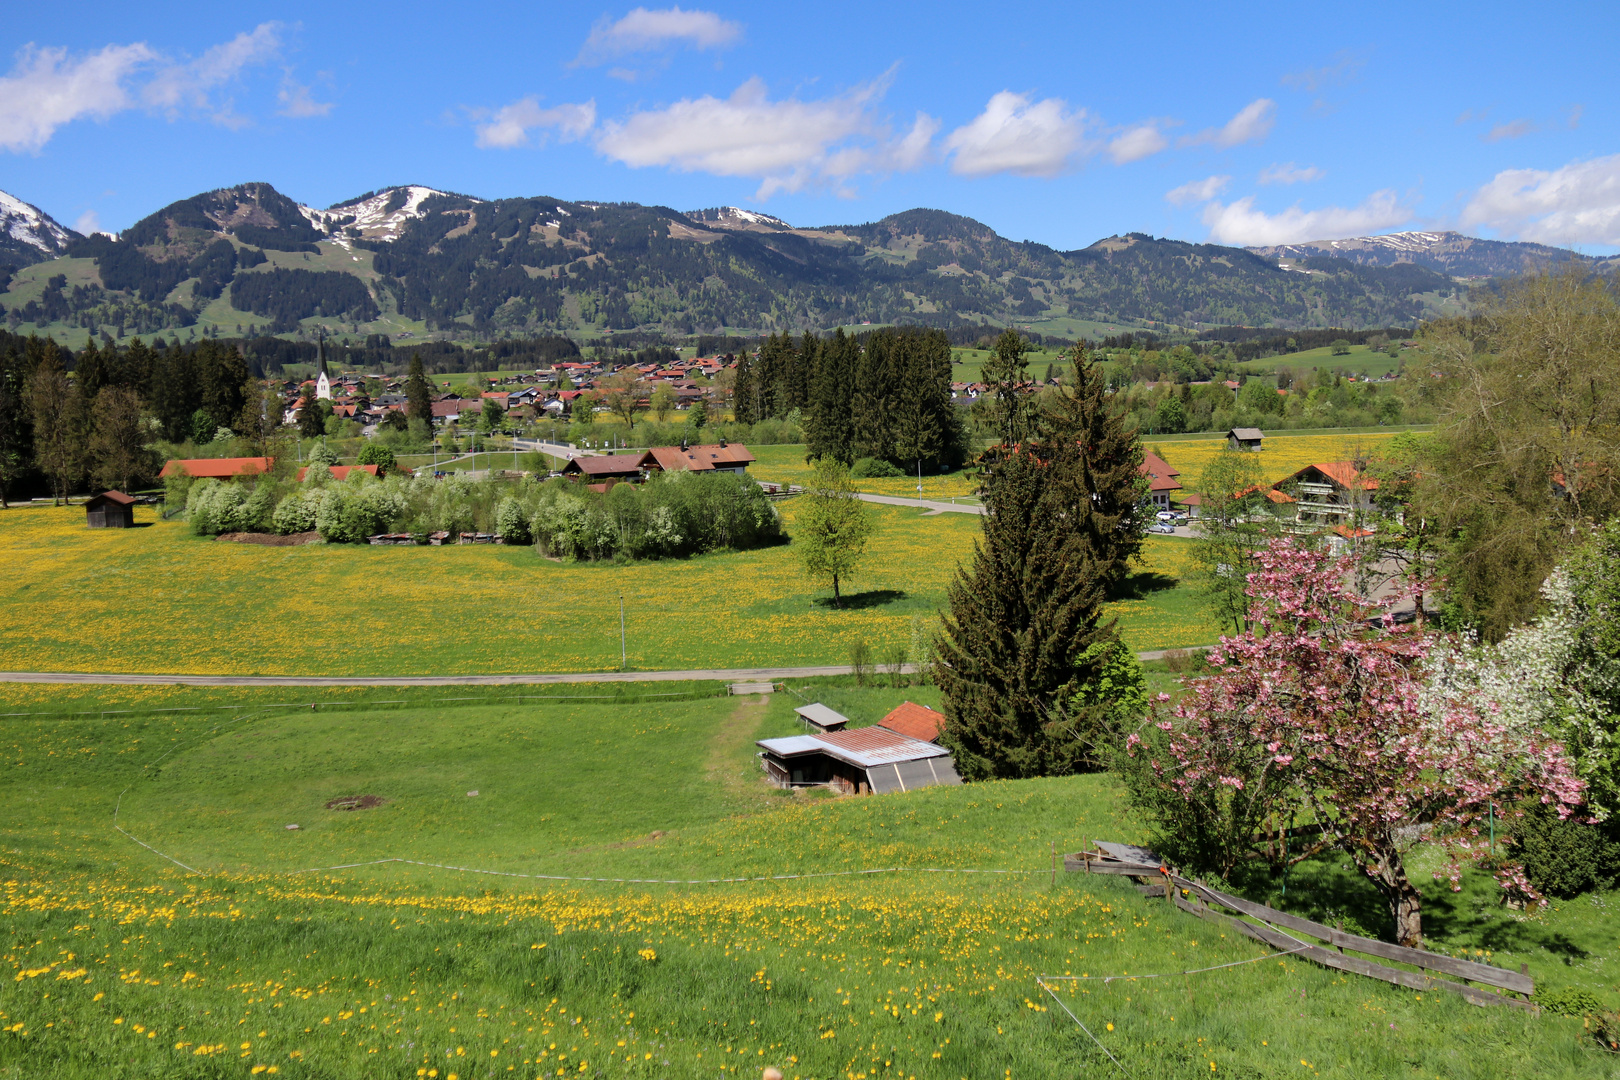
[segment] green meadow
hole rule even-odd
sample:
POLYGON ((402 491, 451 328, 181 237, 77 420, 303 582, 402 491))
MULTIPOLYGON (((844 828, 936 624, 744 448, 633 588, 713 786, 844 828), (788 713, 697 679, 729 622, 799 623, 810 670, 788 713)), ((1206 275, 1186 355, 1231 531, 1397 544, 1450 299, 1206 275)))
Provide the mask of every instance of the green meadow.
MULTIPOLYGON (((5 687, 0 778, 5 977, 0 979, 0 1077, 529 1077, 756 1076, 769 1065, 794 1078, 1144 1076, 1604 1076, 1609 1066, 1577 1019, 1476 1006, 1318 969, 1137 894, 1126 881, 1052 871, 1052 856, 1094 840, 1142 838, 1108 775, 929 789, 902 796, 820 798, 769 789, 752 760, 754 739, 796 731, 792 705, 819 698, 867 724, 901 700, 935 701, 933 687, 859 686, 846 677, 760 698, 719 697, 717 684, 653 684, 546 694, 425 692, 5 687), (364 794, 379 800, 368 809, 327 808, 364 794)), ((1614 1004, 1603 960, 1613 946, 1605 895, 1529 916, 1490 907, 1477 881, 1458 898, 1429 886, 1428 929, 1436 946, 1529 969, 1549 989, 1580 987, 1614 1004)), ((1308 912, 1334 891, 1353 914, 1367 899, 1311 866, 1276 903, 1308 912)))

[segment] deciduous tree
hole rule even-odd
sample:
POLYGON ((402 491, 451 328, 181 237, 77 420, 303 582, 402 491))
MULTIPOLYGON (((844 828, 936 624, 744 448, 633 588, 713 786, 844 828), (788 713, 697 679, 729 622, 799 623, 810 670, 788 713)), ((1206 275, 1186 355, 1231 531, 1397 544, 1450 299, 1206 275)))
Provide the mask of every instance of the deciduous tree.
MULTIPOLYGON (((1128 740, 1145 767, 1130 771, 1138 805, 1154 819, 1169 854, 1192 860, 1199 869, 1229 870, 1240 858, 1257 853, 1250 836, 1261 824, 1280 829, 1298 816, 1321 824, 1321 839, 1293 850, 1292 863, 1334 847, 1350 858, 1387 900, 1399 942, 1414 947, 1422 943, 1421 895, 1406 873, 1405 856, 1423 838, 1449 853, 1452 887, 1459 888, 1461 865, 1482 853, 1481 832, 1489 815, 1512 819, 1529 800, 1556 803, 1562 815, 1581 800, 1583 787, 1559 743, 1531 727, 1510 728, 1469 693, 1433 692, 1423 674, 1436 637, 1415 627, 1369 629, 1372 609, 1352 595, 1347 585, 1352 563, 1279 537, 1261 553, 1249 587, 1251 631, 1224 637, 1209 656, 1218 673, 1192 680, 1185 697, 1172 709, 1162 694, 1155 724, 1128 740)), ((1517 865, 1497 870, 1501 885, 1533 901, 1535 893, 1517 865)))
POLYGON ((59 349, 53 341, 47 341, 40 362, 28 379, 25 398, 33 429, 33 450, 36 463, 51 482, 55 504, 59 505, 74 484, 83 476, 85 461, 85 408, 77 388, 63 368, 59 349))
POLYGON ((93 404, 88 451, 94 479, 103 487, 128 492, 133 483, 149 481, 156 473, 156 455, 147 445, 153 434, 149 429, 141 400, 134 390, 110 384, 100 390, 93 404))
POLYGON ((799 500, 793 543, 799 547, 806 572, 811 578, 831 585, 835 605, 842 607, 840 585, 855 573, 872 530, 870 516, 850 477, 848 467, 831 458, 819 461, 812 478, 799 500))

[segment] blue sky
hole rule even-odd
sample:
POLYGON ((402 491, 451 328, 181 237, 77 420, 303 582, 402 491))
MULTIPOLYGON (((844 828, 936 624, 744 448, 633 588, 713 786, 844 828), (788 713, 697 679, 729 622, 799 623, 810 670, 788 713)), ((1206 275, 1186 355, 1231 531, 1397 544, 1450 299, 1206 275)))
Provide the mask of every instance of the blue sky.
POLYGON ((241 181, 266 180, 293 198, 319 207, 390 184, 417 183, 485 198, 543 194, 574 200, 622 200, 690 209, 731 203, 805 225, 865 222, 916 205, 978 218, 1006 236, 1071 249, 1126 231, 1235 244, 1279 243, 1418 228, 1554 243, 1600 254, 1620 250, 1619 4, 978 4, 880 5, 867 3, 646 7, 563 4, 280 3, 236 5, 149 4, 34 4, 12 10, 0 30, 0 186, 71 226, 117 231, 172 200, 241 181))

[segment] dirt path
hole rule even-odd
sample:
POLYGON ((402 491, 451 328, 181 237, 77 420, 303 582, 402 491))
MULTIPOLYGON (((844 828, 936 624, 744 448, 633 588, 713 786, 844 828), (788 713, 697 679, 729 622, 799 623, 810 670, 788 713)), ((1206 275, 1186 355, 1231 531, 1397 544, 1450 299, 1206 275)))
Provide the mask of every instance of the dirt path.
POLYGON ((760 793, 762 788, 747 771, 755 767, 740 760, 740 748, 752 745, 752 739, 764 716, 769 699, 767 695, 740 698, 730 714, 711 735, 706 770, 711 781, 717 781, 730 793, 743 795, 760 793))

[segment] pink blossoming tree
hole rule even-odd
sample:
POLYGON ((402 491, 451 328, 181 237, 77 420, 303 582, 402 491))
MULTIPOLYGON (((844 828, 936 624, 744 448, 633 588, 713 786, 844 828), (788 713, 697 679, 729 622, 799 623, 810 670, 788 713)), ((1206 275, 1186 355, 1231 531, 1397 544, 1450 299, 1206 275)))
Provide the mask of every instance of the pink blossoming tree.
MULTIPOLYGON (((1530 801, 1553 805, 1563 817, 1581 800, 1583 788, 1561 746, 1532 728, 1507 726, 1475 699, 1426 686, 1424 665, 1437 636, 1419 626, 1399 628, 1349 592, 1350 563, 1283 538, 1258 553, 1258 570, 1249 576, 1251 630, 1222 640, 1209 656, 1218 673, 1192 680, 1183 701, 1172 709, 1160 694, 1147 742, 1131 735, 1127 753, 1146 757, 1144 775, 1158 792, 1144 804, 1168 831, 1188 820, 1233 850, 1251 845, 1252 828, 1298 815, 1322 824, 1321 840, 1292 854, 1291 863, 1333 846, 1347 854, 1387 899, 1400 943, 1415 947, 1421 943, 1420 893, 1407 876, 1403 857, 1421 839, 1442 845, 1450 857, 1449 879, 1457 889, 1462 865, 1483 853, 1481 834, 1488 813, 1511 819, 1530 801)), ((1539 900, 1517 866, 1496 872, 1503 887, 1527 900, 1539 900)))

